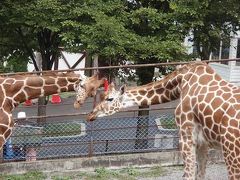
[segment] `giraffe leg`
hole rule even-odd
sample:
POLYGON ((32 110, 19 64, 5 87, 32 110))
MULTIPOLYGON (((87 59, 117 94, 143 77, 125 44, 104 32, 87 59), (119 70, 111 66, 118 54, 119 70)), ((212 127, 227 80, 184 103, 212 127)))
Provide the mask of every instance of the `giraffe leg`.
POLYGON ((5 138, 2 137, 4 136, 0 136, 0 150, 2 150, 3 146, 5 143, 5 138))
POLYGON ((5 113, 0 112, 0 150, 2 150, 3 146, 8 138, 9 138, 12 132, 12 129, 14 125, 12 118, 10 115, 6 115, 5 113))
POLYGON ((229 180, 233 180, 240 179, 240 159, 239 155, 238 157, 233 157, 233 153, 230 153, 230 152, 226 150, 225 152, 224 150, 224 158, 227 165, 228 174, 228 178, 229 180))
POLYGON ((176 123, 179 128, 179 137, 180 135, 179 143, 184 165, 184 172, 183 179, 186 180, 195 180, 196 178, 196 170, 197 172, 196 163, 196 148, 195 139, 193 135, 194 129, 194 120, 195 116, 194 115, 190 110, 188 112, 187 109, 184 113, 183 109, 182 104, 179 104, 175 111, 175 117, 176 123))
POLYGON ((228 178, 229 180, 233 180, 240 179, 240 147, 236 147, 239 146, 239 145, 227 142, 230 144, 228 147, 223 147, 223 151, 225 162, 227 166, 228 174, 228 178), (231 149, 231 147, 234 147, 235 145, 235 148, 231 149))
POLYGON ((0 163, 4 162, 3 161, 3 148, 2 148, 5 142, 4 138, 1 136, 0 137, 0 163))
POLYGON ((183 179, 186 180, 194 180, 196 175, 196 168, 195 163, 196 161, 195 146, 193 142, 192 135, 192 128, 190 127, 186 127, 188 128, 182 129, 180 127, 180 148, 183 159, 184 165, 184 172, 183 179))
POLYGON ((196 155, 197 170, 196 174, 196 178, 197 180, 201 180, 204 179, 205 175, 206 165, 208 158, 208 145, 204 135, 202 125, 195 121, 193 121, 194 128, 193 131, 193 141, 195 145, 196 155))
MULTIPOLYGON (((237 122, 236 126, 232 128, 228 126, 222 126, 221 129, 221 134, 222 134, 221 138, 221 142, 224 158, 225 162, 227 166, 228 174, 228 178, 229 180, 233 180, 240 179, 240 132, 239 125, 237 122)), ((229 121, 234 121, 234 119, 230 119, 229 121)))
POLYGON ((204 179, 206 170, 206 166, 208 158, 208 145, 206 144, 199 144, 201 145, 197 145, 196 149, 196 153, 197 169, 197 178, 195 179, 200 180, 204 179))

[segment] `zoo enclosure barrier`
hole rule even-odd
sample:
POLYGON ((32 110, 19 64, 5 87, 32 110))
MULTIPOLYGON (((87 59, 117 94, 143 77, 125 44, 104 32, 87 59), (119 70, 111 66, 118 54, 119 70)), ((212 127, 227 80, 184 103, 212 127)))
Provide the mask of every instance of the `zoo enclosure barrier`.
MULTIPOLYGON (((112 118, 102 118, 92 122, 86 122, 82 117, 84 113, 74 116, 66 116, 66 120, 61 122, 49 120, 45 125, 37 125, 36 117, 28 117, 27 121, 19 118, 9 142, 5 144, 3 159, 5 162, 10 161, 16 161, 25 160, 29 161, 39 159, 47 159, 71 157, 91 156, 111 154, 160 151, 173 150, 178 148, 178 131, 175 124, 174 115, 170 112, 161 113, 158 109, 150 109, 150 115, 140 117, 136 116, 138 110, 132 110, 120 112, 125 115, 112 118)), ((162 111, 172 111, 175 109, 171 107, 162 109, 162 111)), ((50 116, 49 118, 54 118, 54 116, 50 116)))
MULTIPOLYGON (((46 116, 47 120, 47 123, 43 125, 39 125, 36 119, 40 117, 27 117, 24 119, 18 119, 11 138, 5 145, 4 150, 4 155, 2 158, 4 162, 15 161, 33 161, 39 159, 49 159, 73 157, 94 156, 112 154, 145 152, 166 151, 178 150, 178 131, 176 128, 174 121, 174 107, 164 108, 163 112, 159 112, 160 108, 154 109, 150 107, 150 115, 148 116, 139 117, 135 114, 140 110, 123 111, 124 116, 104 118, 99 119, 93 122, 86 122, 84 119, 85 113, 46 116), (64 120, 57 120, 60 118, 67 118, 64 120), (126 114, 132 112, 132 115, 126 114), (172 112, 168 112, 171 108, 172 112)), ((168 64, 160 63, 162 65, 175 65, 180 63, 172 63, 168 64)), ((99 68, 85 68, 88 69, 101 69, 99 68)), ((129 68, 132 66, 127 66, 123 68, 129 68)), ((64 106, 69 104, 59 104, 64 106)), ((120 68, 118 67, 109 67, 112 68, 120 68)))

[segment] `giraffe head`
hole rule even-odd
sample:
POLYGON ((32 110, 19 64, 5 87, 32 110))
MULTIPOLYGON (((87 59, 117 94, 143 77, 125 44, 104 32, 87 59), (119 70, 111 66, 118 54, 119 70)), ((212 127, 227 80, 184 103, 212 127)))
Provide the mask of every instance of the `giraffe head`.
POLYGON ((87 119, 89 121, 93 121, 98 117, 102 117, 111 115, 117 112, 127 104, 126 100, 123 104, 126 88, 126 86, 125 85, 119 88, 121 89, 117 90, 116 90, 114 85, 112 82, 109 86, 108 91, 107 91, 102 94, 101 95, 101 102, 94 108, 92 112, 88 114, 87 119))
POLYGON ((97 89, 103 85, 104 83, 105 78, 103 78, 99 80, 98 78, 98 74, 96 74, 90 77, 87 77, 83 75, 80 82, 77 84, 76 84, 74 88, 76 92, 76 99, 74 103, 74 107, 76 108, 80 108, 81 106, 85 101, 88 97, 92 97, 96 95, 97 91, 97 89))

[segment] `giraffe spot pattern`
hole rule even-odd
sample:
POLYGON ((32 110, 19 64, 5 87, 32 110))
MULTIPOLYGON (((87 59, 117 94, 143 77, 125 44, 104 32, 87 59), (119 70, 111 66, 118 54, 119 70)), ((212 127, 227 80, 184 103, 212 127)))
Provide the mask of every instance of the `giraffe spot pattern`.
POLYGON ((14 125, 12 118, 12 111, 19 103, 24 102, 27 98, 31 99, 37 97, 43 93, 43 92, 47 94, 60 92, 62 90, 74 90, 73 86, 79 79, 79 75, 76 74, 66 75, 62 73, 61 75, 52 73, 50 77, 46 75, 45 76, 29 75, 16 75, 8 77, 0 77, 0 105, 1 103, 0 112, 0 149, 1 149, 6 140, 10 136, 12 132, 12 128, 14 125), (64 75, 64 81, 66 81, 66 77, 71 76, 71 82, 66 83, 66 82, 62 83, 67 87, 62 87, 58 85, 55 85, 56 79, 60 78, 64 75))
MULTIPOLYGON (((217 75, 211 67, 203 63, 199 62, 200 63, 190 64, 184 66, 172 73, 168 75, 163 79, 159 81, 127 90, 125 95, 120 95, 124 98, 119 98, 120 94, 116 94, 115 100, 121 102, 117 105, 118 109, 123 105, 126 107, 136 105, 147 105, 167 102, 180 97, 180 102, 175 111, 175 115, 176 123, 180 130, 180 148, 183 156, 184 164, 184 176, 194 179, 195 170, 195 161, 198 154, 192 152, 202 152, 204 157, 206 157, 206 152, 204 156, 206 149, 204 146, 219 147, 223 150, 224 157, 228 168, 230 178, 236 179, 236 177, 240 176, 240 171, 235 169, 240 168, 240 127, 240 88, 230 84, 217 75), (203 148, 203 152, 197 148, 203 148)), ((198 174, 200 179, 204 179, 204 171, 198 174)), ((112 103, 108 103, 104 109, 114 104, 112 103)), ((116 109, 112 109, 111 114, 115 113, 116 109)))

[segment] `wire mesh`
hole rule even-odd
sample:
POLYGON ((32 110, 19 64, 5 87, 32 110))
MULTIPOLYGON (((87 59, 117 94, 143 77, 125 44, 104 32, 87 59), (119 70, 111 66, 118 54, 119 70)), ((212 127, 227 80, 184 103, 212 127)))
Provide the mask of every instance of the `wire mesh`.
POLYGON ((133 117, 107 118, 102 118, 93 122, 85 122, 87 121, 77 119, 70 122, 57 122, 49 123, 39 126, 35 124, 25 124, 17 125, 13 130, 12 136, 4 146, 4 153, 3 157, 5 161, 10 160, 20 160, 43 159, 82 156, 87 156, 120 153, 145 152, 158 151, 178 148, 178 131, 175 124, 173 114, 159 114, 152 116, 133 117))

